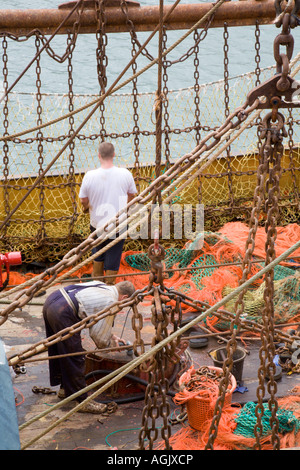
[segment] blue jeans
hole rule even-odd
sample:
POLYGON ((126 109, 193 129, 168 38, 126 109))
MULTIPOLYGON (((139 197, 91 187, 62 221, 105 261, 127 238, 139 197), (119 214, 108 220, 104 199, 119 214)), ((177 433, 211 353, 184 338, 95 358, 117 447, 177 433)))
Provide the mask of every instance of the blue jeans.
MULTIPOLYGON (((94 260, 98 262, 104 262, 104 270, 118 271, 119 270, 123 247, 125 239, 121 239, 121 240, 96 258, 94 260)), ((92 254, 97 253, 101 249, 108 245, 113 240, 109 239, 102 243, 92 249, 92 254)), ((91 226, 91 232, 97 230, 91 226)))

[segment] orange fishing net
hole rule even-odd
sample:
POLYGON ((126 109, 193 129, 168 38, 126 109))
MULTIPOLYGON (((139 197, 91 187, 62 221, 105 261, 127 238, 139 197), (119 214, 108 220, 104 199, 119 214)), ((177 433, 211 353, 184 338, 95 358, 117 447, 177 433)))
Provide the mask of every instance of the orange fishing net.
MULTIPOLYGON (((213 445, 214 450, 245 450, 254 449, 256 445, 256 438, 252 436, 248 437, 245 431, 246 427, 240 425, 243 413, 243 409, 239 404, 224 405, 218 427, 217 435, 213 445)), ((277 414, 279 421, 279 436, 281 449, 296 447, 300 447, 300 386, 295 386, 288 396, 278 399, 278 409, 277 414)), ((173 450, 204 450, 207 444, 210 434, 211 418, 202 424, 201 430, 196 430, 189 424, 184 426, 170 437, 169 442, 173 450)), ((271 436, 271 429, 264 428, 260 442, 261 450, 272 450, 273 446, 271 436)), ((248 410, 246 416, 249 420, 248 425, 248 434, 253 434, 253 429, 256 422, 256 417, 253 412, 256 405, 250 402, 250 408, 252 412, 251 417, 248 410)), ((164 442, 159 442, 156 449, 160 450, 164 448, 164 442)), ((265 411, 269 405, 265 404, 265 411)), ((248 403, 244 406, 249 408, 248 403)))
MULTIPOLYGON (((241 263, 245 255, 246 240, 249 232, 247 225, 239 222, 232 222, 223 226, 219 233, 205 233, 203 247, 197 251, 186 250, 187 259, 183 261, 183 257, 177 261, 173 253, 166 251, 167 265, 169 255, 173 259, 173 268, 178 270, 164 280, 164 284, 186 294, 194 299, 213 305, 224 297, 224 287, 236 288, 242 277, 242 269, 241 264, 219 267, 218 264, 235 263, 241 263), (180 270, 183 266, 187 266, 187 270, 180 270)), ((131 279, 138 288, 144 288, 147 282, 147 276, 138 276, 143 271, 147 271, 148 266, 145 261, 145 255, 138 252, 128 252, 123 254, 120 270, 121 274, 136 273, 131 279)), ((279 227, 276 243, 276 256, 280 255, 289 247, 300 239, 300 226, 296 224, 291 224, 285 227, 279 227)), ((252 265, 249 278, 259 271, 263 266, 263 261, 265 254, 266 233, 263 227, 258 227, 253 259, 261 259, 252 265)), ((286 268, 281 265, 277 271, 281 270, 281 276, 287 276, 292 274, 294 270, 286 268)), ((291 267, 300 266, 300 259, 293 259, 283 264, 291 267)), ((252 286, 257 288, 263 281, 263 277, 252 286)), ((182 306, 186 312, 194 309, 189 306, 182 306)), ((300 249, 293 254, 300 257, 300 249)))
MULTIPOLYGON (((172 269, 172 272, 167 273, 164 282, 165 286, 176 290, 196 300, 207 303, 212 306, 223 298, 225 288, 237 288, 242 277, 242 270, 241 263, 245 255, 245 250, 249 229, 246 224, 239 222, 231 222, 224 225, 218 233, 205 232, 203 245, 201 249, 191 250, 186 247, 182 249, 174 247, 166 250, 166 256, 164 262, 166 269, 172 269), (236 265, 218 266, 227 263, 237 263, 236 265)), ((123 252, 117 282, 126 279, 131 280, 137 289, 143 289, 149 281, 148 271, 150 267, 150 261, 145 253, 134 251, 123 252)), ((289 247, 300 239, 300 226, 296 224, 290 224, 284 227, 277 227, 276 256, 280 255, 289 247)), ((264 227, 259 227, 256 236, 254 254, 256 261, 252 266, 249 278, 263 267, 263 261, 265 254, 266 233, 264 227)), ((277 267, 283 277, 293 274, 291 267, 300 266, 300 249, 294 252, 294 259, 288 261, 282 265, 277 267)), ((22 274, 11 271, 9 285, 17 285, 33 277, 33 273, 22 274)), ((80 278, 92 274, 92 265, 88 264, 72 274, 72 278, 80 278)), ((218 320, 213 316, 207 319, 207 325, 212 328, 218 320)), ((182 304, 184 312, 192 311, 193 307, 182 304)), ((263 277, 252 286, 257 288, 263 281, 263 277)), ((65 270, 60 275, 64 275, 69 271, 65 270)), ((57 280, 59 284, 59 275, 57 280)))
MULTIPOLYGON (((277 234, 275 250, 276 256, 277 257, 300 240, 300 225, 295 223, 282 227, 277 227, 277 234)), ((247 225, 240 222, 231 222, 226 224, 220 229, 220 233, 224 236, 229 238, 241 251, 244 255, 245 251, 245 245, 249 231, 247 225)), ((258 227, 255 239, 255 243, 254 256, 264 259, 265 257, 265 251, 266 233, 264 227, 258 227)), ((291 260, 281 263, 289 266, 294 265, 299 266, 300 261, 299 260, 291 260)), ((300 254, 300 250, 299 249, 294 252, 293 256, 299 258, 300 254)))
MULTIPOLYGON (((190 424, 194 429, 201 430, 204 423, 211 419, 213 417, 214 409, 219 393, 219 385, 223 372, 221 368, 203 366, 196 370, 192 365, 179 379, 180 391, 174 396, 174 402, 181 406, 185 404, 187 411, 188 419, 190 424)), ((232 395, 236 387, 236 381, 233 375, 230 373, 230 382, 225 395, 224 406, 231 405, 232 395)))

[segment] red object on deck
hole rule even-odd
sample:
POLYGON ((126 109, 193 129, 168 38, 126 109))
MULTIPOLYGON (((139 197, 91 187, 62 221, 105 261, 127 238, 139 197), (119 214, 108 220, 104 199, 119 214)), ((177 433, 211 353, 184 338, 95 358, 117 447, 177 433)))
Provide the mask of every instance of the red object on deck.
POLYGON ((22 261, 21 252, 9 252, 4 254, 0 254, 0 288, 4 288, 8 284, 9 276, 9 270, 11 265, 18 265, 22 264, 22 261), (6 280, 3 282, 2 276, 3 272, 2 267, 4 265, 6 269, 6 280))

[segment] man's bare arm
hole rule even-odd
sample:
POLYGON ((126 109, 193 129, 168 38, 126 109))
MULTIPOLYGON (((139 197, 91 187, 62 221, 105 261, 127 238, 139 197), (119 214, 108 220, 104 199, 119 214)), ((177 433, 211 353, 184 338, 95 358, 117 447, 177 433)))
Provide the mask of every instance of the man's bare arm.
POLYGON ((85 213, 89 212, 90 206, 88 197, 84 197, 86 198, 82 198, 80 199, 82 206, 84 214, 85 213))
POLYGON ((137 193, 134 194, 128 193, 127 203, 128 203, 132 200, 137 196, 137 193))

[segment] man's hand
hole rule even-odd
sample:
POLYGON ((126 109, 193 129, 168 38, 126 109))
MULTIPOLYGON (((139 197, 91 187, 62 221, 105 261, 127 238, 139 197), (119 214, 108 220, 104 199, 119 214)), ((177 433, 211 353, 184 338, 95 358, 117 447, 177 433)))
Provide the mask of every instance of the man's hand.
POLYGON ((124 339, 120 338, 117 336, 113 334, 111 337, 111 346, 114 347, 118 347, 121 345, 118 343, 124 343, 122 344, 126 345, 126 341, 124 339))

